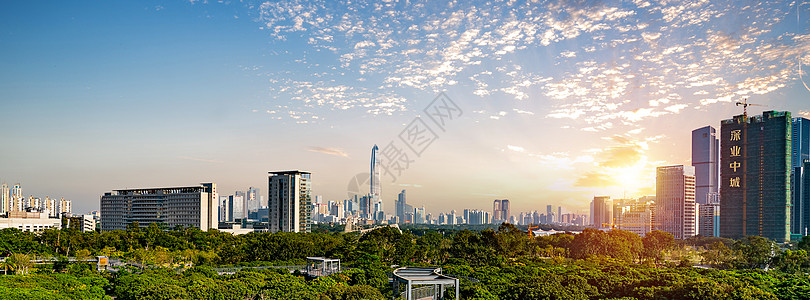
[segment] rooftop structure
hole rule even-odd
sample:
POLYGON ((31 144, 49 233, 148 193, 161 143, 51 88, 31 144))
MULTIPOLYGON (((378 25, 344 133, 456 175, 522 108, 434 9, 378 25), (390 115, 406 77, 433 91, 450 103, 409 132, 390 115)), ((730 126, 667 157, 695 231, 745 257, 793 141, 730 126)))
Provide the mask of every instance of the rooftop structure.
POLYGON ((393 271, 393 295, 401 293, 399 297, 407 300, 428 298, 437 299, 442 299, 444 294, 445 286, 451 285, 455 287, 455 299, 459 300, 459 280, 450 276, 442 275, 442 268, 401 267, 393 271), (400 293, 400 285, 405 285, 405 291, 400 293))

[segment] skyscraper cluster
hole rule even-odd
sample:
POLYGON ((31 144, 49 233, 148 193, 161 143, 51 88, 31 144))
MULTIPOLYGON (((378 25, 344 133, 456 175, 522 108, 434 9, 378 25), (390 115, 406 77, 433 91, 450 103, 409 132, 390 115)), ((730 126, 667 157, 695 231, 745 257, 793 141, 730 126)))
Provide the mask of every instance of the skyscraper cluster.
POLYGON ((264 195, 261 195, 259 188, 249 187, 246 192, 242 191, 236 191, 231 195, 222 195, 219 199, 219 218, 220 222, 228 222, 241 223, 248 220, 254 222, 267 222, 267 204, 264 195))
POLYGON ((12 212, 32 212, 47 213, 49 217, 55 218, 60 216, 64 213, 70 214, 72 209, 71 206, 71 201, 63 198, 56 199, 46 196, 44 199, 31 195, 25 198, 21 184, 17 183, 11 186, 4 182, 0 186, 0 215, 7 215, 12 212))
POLYGON ((677 238, 684 239, 695 235, 728 237, 736 239, 751 235, 756 235, 779 241, 787 241, 808 234, 810 230, 810 169, 810 120, 802 118, 792 118, 790 112, 765 111, 762 115, 752 116, 744 114, 722 121, 719 134, 714 127, 706 126, 692 131, 692 166, 679 165, 659 167, 656 173, 656 196, 650 204, 652 214, 644 212, 639 216, 640 207, 631 208, 615 203, 611 222, 602 221, 611 218, 606 199, 597 196, 592 203, 592 226, 604 228, 621 228, 630 225, 640 233, 656 229, 671 233, 677 238))

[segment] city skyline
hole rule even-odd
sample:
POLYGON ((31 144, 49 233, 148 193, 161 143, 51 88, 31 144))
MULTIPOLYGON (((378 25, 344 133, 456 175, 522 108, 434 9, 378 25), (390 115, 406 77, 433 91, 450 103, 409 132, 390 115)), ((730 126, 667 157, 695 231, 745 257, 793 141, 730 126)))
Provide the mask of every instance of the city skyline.
POLYGON ((202 182, 216 182, 223 194, 266 185, 266 170, 306 170, 312 173, 312 195, 322 195, 327 202, 347 199, 347 184, 355 175, 368 172, 368 148, 376 144, 382 149, 417 117, 426 117, 423 109, 443 91, 464 113, 451 124, 436 130, 437 139, 393 182, 381 174, 381 196, 390 215, 399 190, 408 189, 408 203, 434 213, 467 208, 489 211, 494 199, 509 199, 513 212, 540 210, 547 204, 585 213, 594 196, 625 198, 654 195, 656 166, 691 165, 690 130, 719 124, 743 111, 733 103, 744 99, 767 107, 749 106, 749 116, 767 110, 790 111, 794 117, 810 117, 805 74, 810 43, 805 16, 810 16, 810 5, 759 2, 742 8, 733 1, 682 4, 605 3, 584 7, 561 3, 483 5, 477 2, 455 4, 421 2, 395 7, 358 3, 356 10, 341 2, 327 6, 323 2, 213 3, 193 2, 101 3, 89 6, 55 2, 45 9, 33 3, 7 3, 2 11, 0 94, 4 113, 0 121, 3 139, 9 146, 0 148, 0 182, 25 184, 26 195, 66 197, 77 213, 99 209, 99 195, 113 189, 192 185, 202 182))

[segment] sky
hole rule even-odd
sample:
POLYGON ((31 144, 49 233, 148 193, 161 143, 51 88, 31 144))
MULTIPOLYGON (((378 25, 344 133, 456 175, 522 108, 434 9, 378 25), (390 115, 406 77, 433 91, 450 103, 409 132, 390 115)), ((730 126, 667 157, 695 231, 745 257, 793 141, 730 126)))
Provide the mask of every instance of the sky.
POLYGON ((587 213, 592 196, 635 197, 654 194, 655 166, 690 164, 690 131, 743 113, 735 102, 748 98, 751 115, 767 110, 791 111, 794 116, 810 117, 810 52, 810 2, 773 1, 386 1, 4 1, 0 14, 0 182, 21 183, 25 195, 61 197, 72 200, 75 214, 98 209, 101 194, 115 189, 193 185, 214 181, 223 195, 254 186, 266 192, 267 172, 294 169, 312 172, 312 193, 330 201, 341 200, 358 191, 350 183, 368 174, 372 146, 378 145, 389 173, 382 175, 382 197, 389 212, 399 190, 406 189, 409 204, 434 214, 467 208, 491 210, 493 199, 510 199, 513 213, 562 205, 564 212, 587 213))

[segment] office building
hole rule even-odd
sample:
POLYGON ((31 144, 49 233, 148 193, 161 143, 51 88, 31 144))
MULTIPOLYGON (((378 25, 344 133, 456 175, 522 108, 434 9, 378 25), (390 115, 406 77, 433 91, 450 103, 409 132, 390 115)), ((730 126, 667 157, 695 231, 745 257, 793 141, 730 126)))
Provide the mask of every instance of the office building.
POLYGON ((260 191, 258 188, 250 187, 249 187, 247 192, 246 195, 247 209, 248 213, 258 211, 261 207, 262 205, 259 198, 260 191))
POLYGON ((791 225, 793 229, 791 233, 800 236, 810 235, 810 159, 805 159, 802 165, 794 168, 791 184, 792 191, 792 212, 791 225))
MULTIPOLYGON (((101 231, 125 230, 129 224, 136 222, 142 227, 146 227, 153 223, 163 223, 167 228, 182 227, 195 227, 203 230, 214 229, 218 228, 217 203, 218 196, 215 183, 204 183, 194 186, 115 190, 104 194, 100 199, 101 213, 101 231)), ((61 208, 62 212, 69 212, 69 208, 61 208)))
POLYGON ((719 155, 719 141, 715 128, 711 126, 707 126, 692 131, 692 150, 691 154, 692 160, 692 165, 695 170, 695 199, 696 203, 703 204, 709 203, 710 198, 719 193, 719 188, 718 184, 719 178, 719 171, 718 167, 719 155))
POLYGON ((810 159, 810 120, 803 118, 793 118, 791 126, 791 168, 801 167, 805 159, 810 159))
POLYGON ((711 201, 706 204, 699 204, 699 213, 698 211, 699 219, 699 235, 706 237, 719 237, 720 204, 716 201, 711 201))
POLYGON ((398 195, 398 196, 395 202, 395 211, 396 217, 400 220, 404 220, 405 207, 406 201, 406 191, 403 189, 398 195))
POLYGON ((810 234, 810 206, 810 190, 804 185, 809 176, 806 161, 810 159, 810 120, 803 118, 794 118, 792 122, 791 168, 792 172, 790 185, 792 190, 791 195, 792 204, 791 209, 791 233, 801 236, 810 234))
POLYGON ((372 147, 370 169, 370 193, 369 193, 371 204, 370 218, 379 221, 384 220, 383 205, 381 193, 380 171, 380 158, 377 154, 379 149, 376 144, 372 147))
POLYGON ((617 229, 628 231, 635 233, 642 237, 651 231, 655 230, 655 201, 655 197, 647 196, 637 199, 629 199, 622 201, 619 205, 614 205, 615 227, 617 229))
POLYGON ((246 201, 245 201, 243 193, 238 191, 233 195, 228 195, 228 210, 231 214, 227 217, 229 221, 233 221, 245 219, 247 216, 247 212, 245 208, 246 201))
POLYGON ((492 220, 494 224, 500 224, 509 221, 511 215, 510 206, 509 200, 505 199, 501 200, 494 200, 493 207, 492 220))
POLYGON ((791 220, 791 190, 790 186, 792 143, 792 121, 790 112, 765 111, 761 116, 748 117, 744 114, 721 122, 721 152, 720 225, 720 236, 737 239, 752 235, 762 236, 780 242, 790 240, 791 220))
POLYGON ((268 185, 268 207, 270 232, 311 232, 311 207, 312 203, 311 194, 311 175, 309 172, 295 171, 281 171, 279 172, 269 172, 268 185))
POLYGON ((612 224, 614 223, 614 219, 613 212, 614 212, 613 203, 609 196, 595 196, 591 203, 590 211, 591 213, 590 218, 592 227, 597 228, 612 228, 612 224))
POLYGON ((671 233, 675 239, 685 239, 693 236, 697 234, 697 214, 695 202, 695 169, 691 166, 675 165, 677 166, 666 166, 657 168, 656 177, 656 208, 655 215, 656 229, 666 232, 671 233))
POLYGON ((229 196, 220 196, 219 199, 219 221, 224 222, 228 222, 233 221, 231 211, 231 206, 229 200, 229 196))

